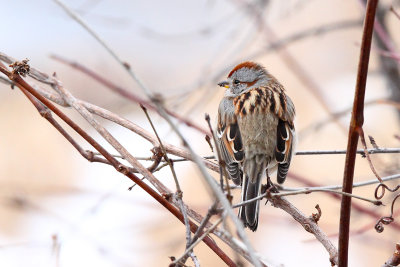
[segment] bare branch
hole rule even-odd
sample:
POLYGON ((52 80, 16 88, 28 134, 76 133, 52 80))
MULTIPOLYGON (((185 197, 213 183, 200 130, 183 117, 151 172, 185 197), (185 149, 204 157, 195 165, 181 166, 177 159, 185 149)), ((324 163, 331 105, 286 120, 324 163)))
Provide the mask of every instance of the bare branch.
POLYGON ((184 258, 186 258, 186 256, 190 254, 194 247, 198 244, 210 233, 223 221, 223 217, 219 219, 218 219, 216 223, 215 223, 210 227, 194 242, 188 247, 182 256, 175 260, 174 261, 174 262, 170 264, 170 266, 174 266, 178 263, 180 262, 184 262, 184 258))
POLYGON ((395 247, 395 250, 393 254, 389 260, 385 262, 385 264, 381 266, 383 267, 392 267, 400 265, 400 245, 398 242, 395 247))
MULTIPOLYGON (((55 113, 88 142, 108 160, 118 172, 122 173, 142 188, 182 222, 184 222, 183 216, 179 211, 179 210, 169 203, 164 197, 160 195, 149 186, 131 172, 130 173, 129 168, 120 163, 91 137, 69 118, 44 97, 37 92, 18 75, 7 70, 5 66, 0 61, 0 72, 5 74, 22 90, 26 90, 55 113)), ((204 241, 222 260, 230 266, 235 266, 235 263, 207 236, 204 241)), ((188 208, 188 213, 199 221, 201 221, 198 214, 188 208)), ((197 226, 190 221, 191 232, 196 232, 197 226)), ((226 238, 225 242, 230 242, 226 238)), ((246 253, 242 254, 246 257, 246 253)), ((235 247, 234 243, 232 247, 235 247)))
MULTIPOLYGON (((338 190, 343 188, 343 186, 341 185, 331 185, 327 186, 316 186, 301 188, 295 188, 283 187, 279 189, 282 191, 296 191, 302 189, 323 189, 338 190)), ((380 183, 381 182, 376 179, 374 179, 370 180, 361 182, 353 183, 353 188, 366 186, 369 185, 380 183)), ((388 181, 395 180, 400 178, 400 174, 397 174, 388 176, 382 178, 382 181, 388 181)))
POLYGON ((64 88, 59 81, 55 79, 56 83, 53 87, 63 98, 66 102, 81 114, 96 130, 106 141, 110 144, 137 170, 152 183, 159 192, 163 194, 170 194, 171 191, 156 179, 153 174, 149 171, 135 158, 104 128, 92 115, 86 108, 85 109, 70 92, 64 89, 64 88))
MULTIPOLYGON (((345 163, 345 167, 343 181, 343 192, 352 193, 352 190, 356 153, 359 136, 357 129, 362 127, 364 119, 363 117, 364 107, 365 89, 368 72, 369 59, 372 39, 372 35, 374 24, 375 14, 378 2, 377 0, 368 0, 367 8, 365 17, 358 70, 356 87, 349 133, 348 138, 348 145, 345 163)), ((339 261, 338 263, 340 267, 346 267, 348 264, 348 254, 349 232, 350 223, 351 197, 347 196, 342 196, 341 206, 339 236, 339 261)))
POLYGON ((331 242, 325 233, 321 231, 320 227, 317 224, 314 220, 306 216, 299 210, 283 197, 271 197, 267 200, 271 201, 272 205, 283 210, 292 216, 295 220, 301 224, 306 231, 314 235, 319 242, 323 245, 328 252, 330 257, 330 261, 332 265, 336 264, 337 266, 338 260, 338 252, 334 245, 331 242))
POLYGON ((373 164, 369 154, 368 151, 367 145, 365 139, 364 132, 362 128, 363 127, 358 127, 360 128, 357 128, 358 133, 360 137, 360 139, 364 149, 365 155, 369 164, 370 168, 374 174, 377 179, 382 183, 384 183, 383 182, 380 176, 377 172, 373 164))
POLYGON ((176 187, 176 196, 181 212, 183 215, 186 228, 186 237, 187 247, 190 246, 191 240, 191 234, 189 222, 187 214, 187 212, 184 205, 183 204, 182 197, 183 193, 180 186, 172 161, 169 158, 160 138, 150 117, 145 107, 141 105, 141 107, 143 110, 156 136, 160 145, 163 155, 164 159, 168 164, 172 173, 176 187))
POLYGON ((334 189, 320 188, 305 188, 307 189, 303 189, 293 190, 289 192, 280 192, 278 193, 266 192, 256 197, 239 203, 232 206, 232 208, 237 208, 262 199, 266 197, 278 197, 295 195, 304 194, 309 194, 315 192, 328 192, 345 196, 347 196, 368 202, 378 206, 383 205, 382 201, 371 199, 366 198, 352 194, 340 191, 335 191, 334 189))
MULTIPOLYGON (((356 202, 352 202, 351 204, 351 208, 356 211, 369 216, 374 219, 377 219, 381 217, 381 216, 377 210, 375 209, 366 208, 365 206, 361 205, 360 205, 356 202)), ((309 187, 321 187, 317 183, 311 181, 297 174, 291 173, 289 172, 288 176, 292 179, 309 187)), ((393 175, 385 178, 383 178, 383 180, 398 179, 400 175, 393 175)), ((339 200, 342 198, 338 195, 333 193, 326 193, 330 196, 335 199, 339 200)), ((396 230, 400 230, 400 224, 393 222, 392 225, 396 230)), ((378 182, 375 178, 374 180, 366 181, 366 183, 375 184, 378 182)), ((334 189, 336 188, 331 188, 334 189)))
MULTIPOLYGON (((383 154, 400 153, 400 148, 369 148, 371 149, 365 148, 367 149, 361 149, 355 150, 356 154, 359 154, 363 156, 366 156, 366 154, 383 154)), ((295 155, 331 155, 342 154, 346 154, 347 150, 308 150, 306 151, 297 151, 295 155)))

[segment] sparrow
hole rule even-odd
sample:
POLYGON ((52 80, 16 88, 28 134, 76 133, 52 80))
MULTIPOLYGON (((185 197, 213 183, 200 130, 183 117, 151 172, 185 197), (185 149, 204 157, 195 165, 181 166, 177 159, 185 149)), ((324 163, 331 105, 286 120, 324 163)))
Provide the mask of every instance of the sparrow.
MULTIPOLYGON (((295 108, 293 102, 286 94, 284 88, 275 77, 270 74, 263 66, 253 62, 243 62, 232 69, 226 80, 217 84, 226 89, 224 96, 219 104, 216 130, 217 136, 217 142, 221 152, 221 156, 224 161, 229 178, 237 185, 242 185, 241 196, 242 202, 256 197, 261 194, 261 182, 265 172, 268 181, 267 186, 272 186, 269 175, 277 170, 277 181, 280 185, 285 181, 294 151, 296 139, 294 122, 295 114, 295 108)), ((238 216, 246 227, 253 231, 258 228, 259 206, 259 200, 240 207, 238 216)))

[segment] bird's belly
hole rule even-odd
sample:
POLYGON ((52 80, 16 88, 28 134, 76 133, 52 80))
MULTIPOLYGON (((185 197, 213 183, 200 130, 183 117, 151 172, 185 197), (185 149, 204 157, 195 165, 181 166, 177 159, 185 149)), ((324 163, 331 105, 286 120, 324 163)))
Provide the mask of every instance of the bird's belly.
POLYGON ((275 159, 275 152, 277 139, 276 137, 278 120, 274 114, 265 114, 255 113, 253 114, 248 114, 245 116, 239 118, 238 122, 242 138, 244 149, 245 154, 247 159, 253 158, 255 155, 264 154, 268 159, 268 163, 272 163, 272 159, 275 159))

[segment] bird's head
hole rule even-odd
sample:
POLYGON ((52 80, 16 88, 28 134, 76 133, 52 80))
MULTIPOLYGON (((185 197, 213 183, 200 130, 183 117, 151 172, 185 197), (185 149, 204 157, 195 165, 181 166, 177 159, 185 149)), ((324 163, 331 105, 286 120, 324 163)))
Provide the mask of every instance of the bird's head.
POLYGON ((227 80, 221 82, 217 84, 222 87, 227 88, 225 95, 235 97, 247 91, 267 84, 272 77, 265 69, 264 67, 256 63, 252 62, 243 62, 232 69, 228 76, 227 80))

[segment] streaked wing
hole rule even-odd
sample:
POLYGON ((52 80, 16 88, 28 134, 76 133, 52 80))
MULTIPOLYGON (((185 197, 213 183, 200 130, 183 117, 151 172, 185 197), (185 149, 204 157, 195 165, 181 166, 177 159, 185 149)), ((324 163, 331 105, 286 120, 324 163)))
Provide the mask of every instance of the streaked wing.
POLYGON ((244 153, 242 140, 236 117, 232 112, 230 113, 226 112, 229 108, 230 103, 226 101, 221 103, 218 119, 217 132, 217 139, 220 149, 222 155, 221 155, 226 164, 226 168, 230 177, 236 185, 240 185, 242 178, 242 171, 240 167, 240 162, 242 162, 244 158, 244 153), (223 112, 221 112, 221 108, 226 110, 223 112))
POLYGON ((288 122, 283 120, 279 119, 277 130, 277 142, 275 154, 276 160, 278 163, 277 179, 278 183, 282 184, 285 180, 289 169, 290 163, 292 156, 293 145, 294 139, 294 128, 291 127, 288 122))
POLYGON ((295 114, 294 106, 290 98, 286 96, 283 90, 278 90, 274 93, 279 96, 279 112, 277 112, 279 119, 277 127, 277 144, 275 154, 276 160, 278 163, 277 179, 278 183, 282 184, 285 180, 287 175, 291 160, 295 139, 294 118, 295 114))

